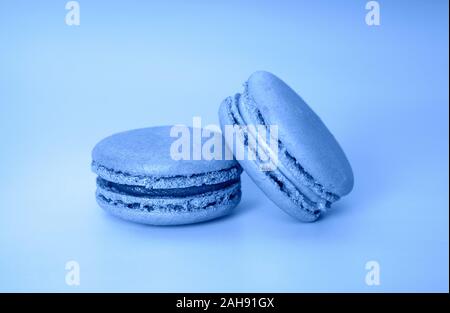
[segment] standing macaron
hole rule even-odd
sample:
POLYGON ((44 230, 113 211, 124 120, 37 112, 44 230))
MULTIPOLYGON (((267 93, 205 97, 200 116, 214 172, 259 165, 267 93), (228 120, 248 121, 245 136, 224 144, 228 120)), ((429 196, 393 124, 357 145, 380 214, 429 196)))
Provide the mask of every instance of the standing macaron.
MULTIPOLYGON (((239 202, 241 197, 240 180, 241 168, 235 160, 178 159, 173 157, 173 144, 178 139, 170 136, 171 126, 163 126, 133 130, 116 134, 102 140, 94 148, 92 154, 92 170, 98 175, 96 198, 99 205, 108 212, 124 219, 145 224, 160 225, 171 225, 195 223, 209 220, 229 214, 239 202)), ((188 155, 198 147, 191 145, 188 155)), ((187 128, 188 132, 192 132, 192 128, 187 128)))
MULTIPOLYGON (((237 144, 256 153, 256 159, 238 159, 244 169, 254 181, 272 201, 289 214, 303 221, 315 221, 334 202, 352 190, 354 181, 351 167, 342 149, 334 137, 321 120, 303 100, 299 95, 280 79, 271 73, 260 71, 251 75, 245 86, 244 91, 224 100, 220 107, 219 116, 222 129, 225 133, 226 125, 244 127, 246 131, 240 132, 237 138, 237 144), (260 137, 250 125, 261 125, 270 132, 271 127, 275 126, 277 130, 275 139, 277 151, 273 151, 270 144, 261 142, 260 137), (262 170, 260 150, 277 166, 269 170, 262 170), (253 146, 257 141, 258 147, 253 146)), ((227 145, 233 148, 233 144, 226 135, 227 145)))

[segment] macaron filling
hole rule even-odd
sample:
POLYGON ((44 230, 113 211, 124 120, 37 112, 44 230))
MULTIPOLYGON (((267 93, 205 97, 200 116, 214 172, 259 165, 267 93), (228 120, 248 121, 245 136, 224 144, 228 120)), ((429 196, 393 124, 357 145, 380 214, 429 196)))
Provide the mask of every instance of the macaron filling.
POLYGON ((97 199, 107 205, 147 211, 184 212, 211 208, 217 205, 223 205, 231 202, 241 195, 240 186, 240 176, 242 169, 238 164, 233 167, 216 171, 188 175, 160 176, 154 176, 134 175, 107 168, 94 161, 91 168, 97 175, 97 199))
POLYGON ((130 209, 137 212, 160 212, 183 213, 198 211, 203 211, 222 206, 230 206, 234 207, 236 199, 241 197, 240 181, 224 188, 195 195, 190 195, 186 197, 166 197, 136 196, 116 192, 107 188, 105 189, 98 185, 96 194, 98 201, 112 207, 123 208, 130 209))
POLYGON ((141 186, 129 185, 120 184, 108 181, 100 177, 97 177, 97 185, 101 188, 113 192, 136 197, 185 197, 202 194, 223 189, 232 185, 240 182, 240 178, 236 178, 231 180, 213 184, 197 186, 193 186, 181 188, 171 188, 159 189, 149 188, 141 186))
MULTIPOLYGON (((314 215, 320 215, 321 211, 325 211, 333 202, 339 199, 339 196, 326 190, 321 184, 314 180, 313 176, 306 171, 300 164, 287 150, 281 141, 278 139, 279 159, 277 170, 271 171, 265 171, 264 174, 284 193, 298 205, 305 210, 314 215), (295 184, 289 177, 295 177, 300 182, 295 184)), ((250 119, 260 125, 264 125, 268 131, 268 126, 259 110, 247 92, 247 85, 245 85, 245 89, 243 94, 237 94, 233 97, 229 97, 226 101, 228 114, 231 121, 234 125, 243 126, 251 124, 250 119)), ((247 148, 252 149, 256 157, 255 162, 261 162, 261 158, 258 155, 258 149, 249 145, 250 141, 254 144, 255 140, 248 140, 248 136, 254 136, 249 132, 243 132, 243 143, 247 148)), ((264 148, 268 148, 267 144, 264 148)))

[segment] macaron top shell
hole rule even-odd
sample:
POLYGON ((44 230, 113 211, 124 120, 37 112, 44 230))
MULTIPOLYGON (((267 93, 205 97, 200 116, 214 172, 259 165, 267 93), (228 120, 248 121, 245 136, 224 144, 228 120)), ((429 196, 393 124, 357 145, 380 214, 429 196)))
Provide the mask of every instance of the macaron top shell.
MULTIPOLYGON (((201 149, 203 144, 211 137, 203 138, 197 142, 193 138, 193 129, 189 127, 190 137, 189 145, 185 148, 190 148, 190 157, 186 160, 176 160, 171 155, 171 149, 173 143, 180 138, 181 134, 171 138, 170 131, 172 126, 162 126, 160 127, 155 127, 132 130, 116 134, 108 137, 99 142, 94 148, 92 153, 93 167, 94 172, 108 180, 115 181, 114 177, 121 177, 120 182, 124 181, 123 177, 133 176, 137 186, 139 178, 146 178, 151 177, 155 178, 168 177, 168 178, 180 176, 194 177, 198 174, 211 173, 215 175, 229 175, 229 171, 225 171, 221 174, 221 170, 228 170, 232 168, 236 168, 235 172, 239 175, 241 171, 239 164, 233 159, 229 160, 225 160, 225 144, 222 144, 223 154, 222 160, 206 160, 202 158, 201 160, 193 160, 192 149, 201 149)), ((127 183, 135 185, 130 178, 127 183)), ((203 179, 203 175, 198 179, 203 179)), ((227 180, 225 178, 218 180, 227 180)), ((201 184, 200 180, 197 184, 201 184)))
POLYGON ((241 97, 239 108, 247 124, 253 124, 277 125, 279 142, 286 148, 281 153, 287 153, 289 158, 307 173, 328 192, 341 196, 348 194, 353 189, 353 172, 344 152, 334 137, 321 120, 303 100, 299 95, 280 79, 273 74, 263 71, 253 73, 245 85, 245 90, 241 97))

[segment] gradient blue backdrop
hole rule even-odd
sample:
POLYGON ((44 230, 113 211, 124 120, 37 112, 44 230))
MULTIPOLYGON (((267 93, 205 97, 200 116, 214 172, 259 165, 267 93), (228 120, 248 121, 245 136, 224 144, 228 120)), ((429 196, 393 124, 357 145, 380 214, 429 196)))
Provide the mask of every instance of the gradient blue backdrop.
POLYGON ((365 1, 138 1, 81 1, 81 26, 65 26, 65 1, 34 1, 0 0, 0 291, 412 291, 449 291, 449 138, 448 1, 406 1, 381 0, 381 27, 368 27, 365 23, 365 1), (98 207, 94 199, 95 175, 90 172, 90 152, 97 141, 115 132, 154 125, 178 123, 192 124, 192 116, 201 116, 204 124, 218 123, 217 108, 223 98, 240 90, 241 85, 252 72, 260 69, 271 71, 285 80, 300 93, 331 129, 348 155, 355 174, 355 191, 338 203, 327 217, 314 224, 302 224, 292 219, 271 203, 247 176, 243 174, 243 199, 234 215, 214 222, 182 227, 149 227, 125 222, 109 216, 98 207), (81 267, 81 285, 73 288, 65 284, 65 262, 77 260, 81 267), (381 286, 367 286, 365 264, 371 260, 378 261, 381 267, 381 286))

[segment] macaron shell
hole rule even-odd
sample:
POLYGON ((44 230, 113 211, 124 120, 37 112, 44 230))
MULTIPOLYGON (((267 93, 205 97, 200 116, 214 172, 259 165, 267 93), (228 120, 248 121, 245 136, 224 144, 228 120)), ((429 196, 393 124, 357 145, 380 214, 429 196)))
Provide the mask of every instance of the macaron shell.
MULTIPOLYGON (((212 172, 233 167, 238 166, 237 162, 233 159, 227 160, 223 157, 222 160, 194 160, 192 150, 201 148, 211 137, 201 137, 199 142, 193 139, 193 129, 189 127, 190 135, 190 140, 188 148, 190 151, 189 160, 174 160, 171 155, 171 148, 175 141, 181 138, 179 134, 174 137, 169 136, 172 126, 162 126, 160 127, 155 127, 132 130, 116 134, 108 137, 99 142, 94 148, 92 154, 92 158, 94 163, 120 174, 124 173, 128 175, 143 176, 154 176, 159 177, 179 175, 184 175, 188 176, 201 173, 212 172)), ((222 145, 222 155, 225 156, 225 145, 220 134, 219 135, 222 145)))
MULTIPOLYGON (((279 139, 294 158, 314 179, 324 186, 327 190, 340 196, 348 194, 353 189, 353 172, 344 152, 334 137, 321 120, 303 100, 299 95, 280 79, 271 73, 262 71, 252 74, 247 83, 245 97, 259 110, 264 119, 266 125, 278 125, 278 131, 279 139)), ((255 120, 246 122, 257 124, 259 120, 255 120)))
POLYGON ((100 187, 97 188, 96 197, 98 204, 106 211, 120 218, 134 222, 152 225, 178 225, 196 223, 214 219, 230 214, 240 201, 241 196, 240 183, 236 183, 228 188, 190 197, 176 198, 165 197, 159 198, 155 198, 137 197, 111 192, 100 187))

